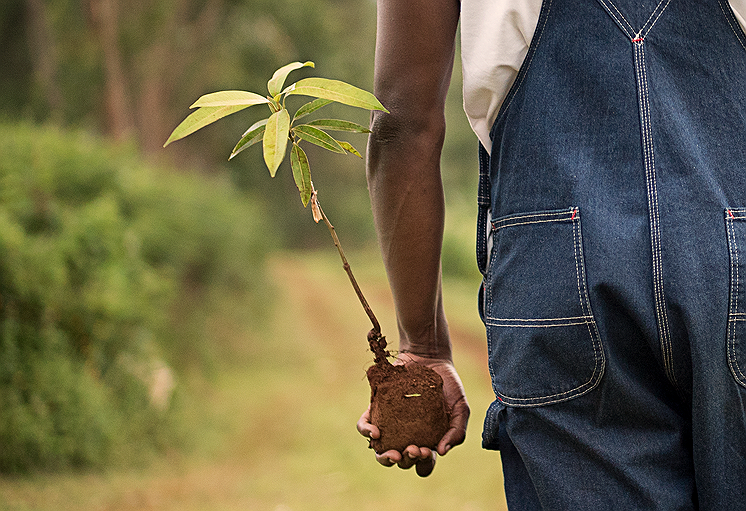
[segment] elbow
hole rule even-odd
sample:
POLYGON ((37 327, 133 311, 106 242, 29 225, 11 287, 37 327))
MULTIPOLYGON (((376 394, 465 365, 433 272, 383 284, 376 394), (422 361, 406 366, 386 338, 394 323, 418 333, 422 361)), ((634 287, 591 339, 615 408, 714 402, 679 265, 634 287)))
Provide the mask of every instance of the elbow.
POLYGON ((423 150, 441 147, 445 136, 445 118, 443 112, 432 114, 423 114, 423 110, 404 108, 390 108, 390 112, 373 112, 370 125, 369 148, 378 151, 395 150, 405 148, 409 151, 416 150, 423 150))
POLYGON ((403 138, 406 130, 406 115, 393 112, 374 111, 371 116, 370 133, 370 144, 378 146, 383 145, 388 145, 403 138))
POLYGON ((405 98, 389 94, 381 100, 390 112, 376 112, 372 114, 368 144, 366 172, 369 187, 372 193, 384 182, 414 179, 425 174, 440 174, 440 157, 445 137, 445 120, 444 105, 436 102, 435 98, 426 95, 419 100, 409 95, 405 98))

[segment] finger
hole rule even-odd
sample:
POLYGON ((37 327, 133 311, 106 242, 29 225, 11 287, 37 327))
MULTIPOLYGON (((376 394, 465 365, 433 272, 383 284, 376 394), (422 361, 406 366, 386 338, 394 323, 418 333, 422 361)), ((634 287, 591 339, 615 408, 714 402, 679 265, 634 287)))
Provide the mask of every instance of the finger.
POLYGON ((433 472, 435 465, 437 456, 435 452, 431 452, 431 456, 428 458, 417 463, 415 468, 417 475, 423 478, 429 476, 433 472))
POLYGON ((415 446, 409 446, 402 452, 402 459, 398 463, 399 468, 404 469, 408 469, 415 465, 420 459, 420 449, 415 446))
POLYGON ((429 447, 421 447, 410 445, 404 450, 403 455, 408 458, 417 461, 425 460, 431 457, 432 451, 429 447))
POLYGON ((439 443, 436 450, 439 455, 443 456, 449 452, 452 448, 461 444, 464 442, 466 434, 466 429, 462 427, 451 427, 446 433, 439 443))
POLYGON ((451 421, 449 429, 439 443, 437 449, 438 454, 444 455, 453 447, 463 443, 466 436, 466 430, 470 413, 468 405, 465 400, 461 400, 454 405, 451 421))
POLYGON ((465 432, 456 428, 450 428, 439 443, 436 450, 438 455, 444 456, 455 446, 460 445, 465 440, 465 432))
POLYGON ((361 416, 357 423, 357 430, 361 435, 371 439, 376 439, 380 438, 380 430, 374 425, 370 423, 370 407, 361 416))
POLYGON ((391 467, 401 462, 402 458, 402 454, 397 451, 391 450, 385 452, 381 454, 376 453, 376 459, 378 463, 386 467, 391 467))
POLYGON ((428 466, 433 464, 433 451, 426 447, 408 446, 402 454, 402 459, 398 464, 399 467, 403 469, 408 469, 414 466, 420 467, 420 464, 423 464, 423 467, 419 468, 418 471, 427 471, 432 472, 432 467, 427 468, 428 466))

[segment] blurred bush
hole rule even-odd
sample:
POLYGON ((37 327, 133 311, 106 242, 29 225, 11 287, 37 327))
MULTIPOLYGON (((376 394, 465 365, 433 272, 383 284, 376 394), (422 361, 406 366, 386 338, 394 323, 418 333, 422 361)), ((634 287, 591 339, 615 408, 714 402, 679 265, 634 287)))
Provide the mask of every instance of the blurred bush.
POLYGON ((208 317, 226 296, 245 303, 244 313, 260 315, 253 304, 266 300, 262 255, 267 251, 256 205, 223 180, 182 172, 177 174, 145 167, 131 150, 112 147, 85 133, 70 133, 23 124, 0 124, 0 472, 103 466, 139 461, 150 452, 173 445, 178 436, 178 409, 172 388, 187 369, 208 367, 217 350, 204 339, 208 317))

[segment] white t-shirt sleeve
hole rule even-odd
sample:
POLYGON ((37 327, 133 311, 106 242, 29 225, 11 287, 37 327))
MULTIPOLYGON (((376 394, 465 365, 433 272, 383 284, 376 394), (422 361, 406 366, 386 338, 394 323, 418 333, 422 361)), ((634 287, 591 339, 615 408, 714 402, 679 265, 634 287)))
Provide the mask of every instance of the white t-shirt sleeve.
POLYGON ((486 149, 490 150, 489 132, 501 105, 525 58, 539 17, 542 0, 461 0, 461 46, 463 77, 464 108, 473 129, 486 149))
POLYGON ((741 26, 742 29, 746 31, 746 0, 729 0, 730 5, 734 12, 736 18, 741 26))

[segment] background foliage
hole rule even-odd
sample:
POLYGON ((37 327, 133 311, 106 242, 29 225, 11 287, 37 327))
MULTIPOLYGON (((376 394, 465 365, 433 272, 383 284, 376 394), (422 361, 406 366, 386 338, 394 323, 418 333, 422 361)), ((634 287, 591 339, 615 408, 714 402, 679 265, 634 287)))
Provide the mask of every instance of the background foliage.
POLYGON ((171 427, 174 409, 169 393, 173 370, 208 369, 219 354, 203 341, 203 324, 221 295, 242 299, 245 315, 252 312, 252 299, 265 289, 261 269, 265 252, 261 222, 244 222, 261 212, 227 181, 145 167, 129 149, 115 148, 88 134, 22 125, 1 125, 0 130, 0 270, 0 462, 0 471, 103 465, 141 458, 147 451, 172 444, 178 430, 171 427))
MULTIPOLYGON (((271 342, 261 335, 268 309, 277 304, 264 262, 269 253, 292 249, 331 248, 329 239, 298 201, 289 166, 283 166, 271 182, 259 150, 248 149, 229 163, 226 159, 237 139, 257 118, 241 112, 162 150, 163 143, 199 95, 223 89, 263 90, 274 69, 290 61, 315 60, 314 75, 338 79, 369 90, 372 86, 376 2, 363 0, 4 0, 0 8, 0 211, 0 473, 131 464, 180 444, 185 436, 180 425, 185 407, 198 406, 186 380, 218 374, 226 363, 236 361, 234 320, 253 326, 243 344, 271 342), (153 397, 156 376, 171 375, 177 391, 164 406, 153 397)), ((449 206, 443 256, 445 276, 475 282, 473 220, 476 186, 476 142, 463 117, 459 86, 453 86, 447 105, 448 131, 442 166, 449 206)), ((346 248, 370 249, 376 247, 362 162, 309 148, 316 189, 346 248)), ((330 104, 328 114, 367 124, 367 113, 346 107, 339 115, 330 104)), ((359 134, 353 145, 363 150, 366 137, 359 134)), ((242 353, 257 352, 242 345, 242 353)), ((453 83, 461 82, 458 68, 453 83)))

